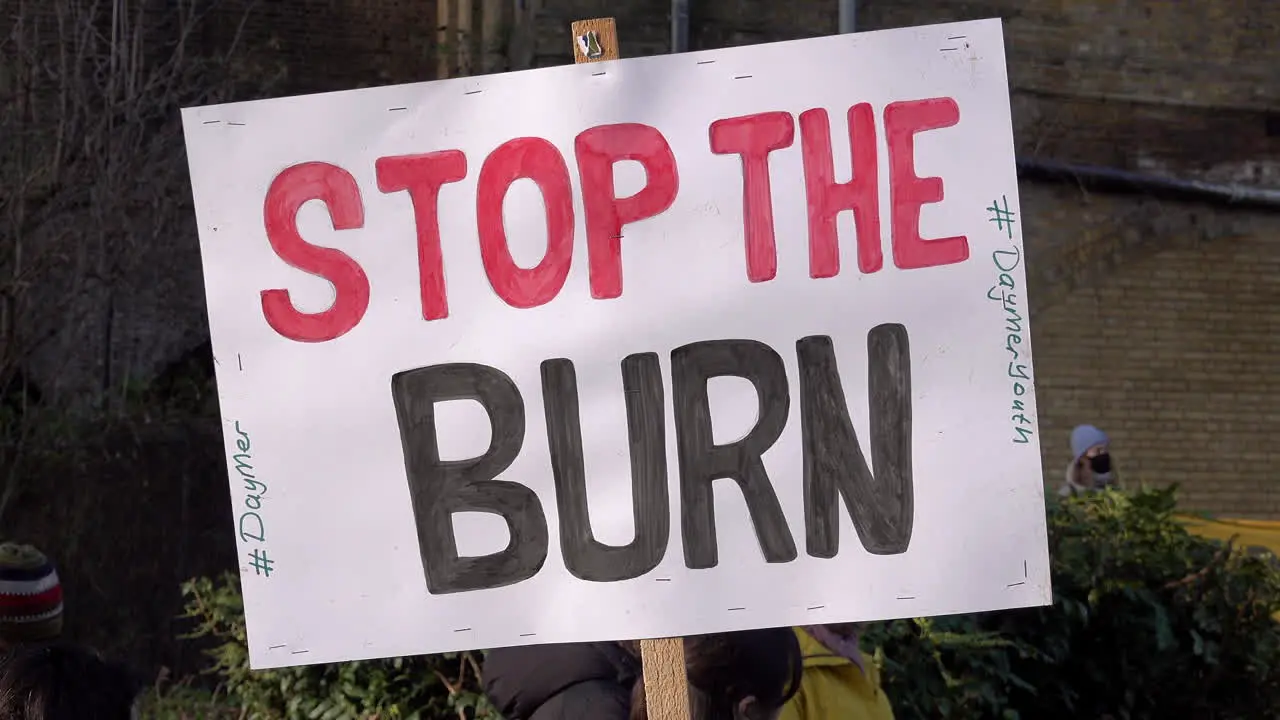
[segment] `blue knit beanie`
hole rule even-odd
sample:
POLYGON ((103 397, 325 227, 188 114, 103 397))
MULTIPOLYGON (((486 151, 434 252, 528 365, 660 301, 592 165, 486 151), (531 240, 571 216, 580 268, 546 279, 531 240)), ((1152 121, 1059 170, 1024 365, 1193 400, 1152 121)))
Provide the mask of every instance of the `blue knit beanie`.
POLYGON ((1080 425, 1073 430, 1071 436, 1071 446, 1074 457, 1073 462, 1078 461, 1090 448, 1100 445, 1107 445, 1110 441, 1108 435, 1097 427, 1090 425, 1080 425))

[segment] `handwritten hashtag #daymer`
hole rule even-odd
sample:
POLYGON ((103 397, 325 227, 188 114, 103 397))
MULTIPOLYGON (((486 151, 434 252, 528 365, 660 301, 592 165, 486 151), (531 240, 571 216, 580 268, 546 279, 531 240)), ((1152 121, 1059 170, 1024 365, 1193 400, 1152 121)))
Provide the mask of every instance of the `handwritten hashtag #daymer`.
POLYGON ((985 209, 994 215, 988 220, 997 224, 997 230, 1006 230, 1009 239, 1012 239, 1013 235, 1012 229, 1015 222, 1014 218, 1016 214, 1008 209, 1007 196, 1002 195, 1000 201, 993 201, 993 205, 985 209))
POLYGON ((273 570, 272 566, 275 561, 268 558, 266 552, 255 548, 250 555, 251 565, 257 574, 269 577, 273 570))

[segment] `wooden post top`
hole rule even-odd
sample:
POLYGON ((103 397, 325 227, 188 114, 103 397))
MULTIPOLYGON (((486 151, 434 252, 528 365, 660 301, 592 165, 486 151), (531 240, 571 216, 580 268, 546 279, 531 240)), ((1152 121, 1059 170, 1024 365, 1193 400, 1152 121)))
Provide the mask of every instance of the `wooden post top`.
POLYGON ((575 63, 594 62, 621 59, 616 24, 613 17, 574 21, 571 26, 575 63))

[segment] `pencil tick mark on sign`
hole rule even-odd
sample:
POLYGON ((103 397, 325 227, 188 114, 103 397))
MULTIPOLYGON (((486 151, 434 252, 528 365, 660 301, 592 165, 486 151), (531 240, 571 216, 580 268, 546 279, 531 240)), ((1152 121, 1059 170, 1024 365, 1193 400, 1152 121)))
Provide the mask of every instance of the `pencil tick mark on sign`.
POLYGON ((309 653, 309 650, 308 650, 302 649, 304 650, 300 650, 292 651, 291 654, 294 655, 298 655, 305 654, 309 653))
POLYGON ((389 112, 403 111, 407 110, 407 107, 395 107, 391 108, 387 108, 389 112))
POLYGON ((238 369, 241 371, 245 370, 244 369, 241 355, 237 352, 237 357, 238 369))
POLYGON ((285 643, 284 644, 276 645, 271 646, 267 649, 271 650, 280 649, 286 647, 285 643))
POLYGON ((228 122, 227 124, 230 126, 244 126, 244 123, 234 122, 228 122))
POLYGON ((208 120, 210 121, 205 121, 201 124, 207 125, 216 124, 218 124, 222 121, 218 120, 208 120))
POLYGON ((466 95, 473 95, 481 93, 484 90, 472 90, 474 91, 470 91, 463 93, 466 95))
POLYGON ((825 605, 819 605, 815 606, 810 606, 806 609, 811 611, 814 610, 821 609, 825 608, 825 605))
POLYGON ((1011 583, 1007 585, 1007 588, 1011 588, 1024 585, 1026 584, 1025 581, 1018 581, 1020 582, 1011 583))

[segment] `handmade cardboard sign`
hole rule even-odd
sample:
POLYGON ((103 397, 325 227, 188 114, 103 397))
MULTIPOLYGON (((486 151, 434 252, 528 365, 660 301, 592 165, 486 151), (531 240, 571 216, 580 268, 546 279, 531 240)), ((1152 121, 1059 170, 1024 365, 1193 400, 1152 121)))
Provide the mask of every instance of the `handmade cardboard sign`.
POLYGON ((1001 23, 980 21, 184 110, 254 668, 522 644, 674 636, 757 627, 868 620, 1041 605, 1051 597, 1018 198, 1001 23))

